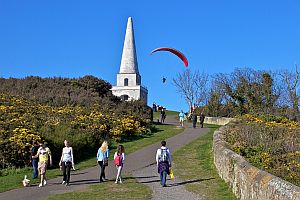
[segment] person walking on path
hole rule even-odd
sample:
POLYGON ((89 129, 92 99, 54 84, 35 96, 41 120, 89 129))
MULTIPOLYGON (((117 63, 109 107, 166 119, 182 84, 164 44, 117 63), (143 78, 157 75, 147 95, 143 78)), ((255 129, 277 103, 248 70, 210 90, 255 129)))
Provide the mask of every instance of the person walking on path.
POLYGON ((125 159, 125 153, 124 146, 122 145, 118 145, 117 151, 115 152, 114 157, 114 163, 117 169, 117 174, 115 183, 117 184, 118 182, 121 183, 122 183, 122 180, 121 175, 125 159))
POLYGON ((171 155, 169 150, 166 146, 166 141, 162 141, 161 144, 161 148, 159 149, 157 149, 156 156, 156 161, 158 169, 158 173, 160 174, 160 182, 163 187, 166 187, 166 180, 167 174, 170 174, 170 167, 172 166, 172 162, 171 155))
POLYGON ((196 128, 197 118, 197 116, 195 112, 192 114, 192 118, 193 128, 196 128))
POLYGON ((108 162, 109 152, 108 145, 107 141, 104 141, 101 146, 98 150, 97 155, 97 161, 100 167, 100 176, 99 181, 102 182, 103 182, 105 178, 106 180, 105 171, 105 167, 108 166, 108 162))
POLYGON ((180 125, 182 128, 184 124, 184 120, 185 114, 183 112, 183 110, 181 110, 181 113, 180 111, 179 116, 180 125))
POLYGON ((164 122, 166 118, 166 113, 164 107, 161 111, 161 123, 165 123, 164 122))
POLYGON ((73 154, 73 150, 68 141, 66 140, 64 140, 64 145, 66 146, 62 149, 62 153, 61 158, 59 164, 59 165, 63 172, 63 179, 62 184, 66 184, 66 186, 68 186, 70 181, 70 172, 72 167, 74 171, 75 170, 74 163, 73 154))
POLYGON ((50 149, 47 146, 46 148, 46 144, 41 142, 40 144, 40 148, 39 148, 37 153, 34 157, 33 155, 32 158, 39 158, 38 167, 39 172, 41 180, 41 181, 38 187, 42 187, 46 185, 47 184, 46 173, 47 168, 49 159, 50 161, 50 166, 52 166, 52 158, 50 149))
POLYGON ((37 153, 39 148, 38 143, 37 141, 33 141, 33 145, 31 151, 31 159, 30 159, 32 164, 33 170, 33 174, 32 179, 36 179, 38 176, 38 158, 33 158, 34 155, 35 157, 37 153))
MULTIPOLYGON (((95 176, 99 180, 99 166, 83 170, 82 173, 71 174, 72 178, 70 183, 71 187, 65 187, 69 190, 63 190, 62 185, 58 185, 55 183, 61 183, 61 176, 47 182, 52 183, 47 187, 42 188, 28 187, 23 187, 0 193, 0 199, 19 200, 29 200, 47 198, 55 194, 70 191, 70 189, 75 192, 84 190, 92 183, 94 183, 95 176), (72 186, 73 181, 74 185, 72 186)), ((160 177, 157 173, 157 166, 152 164, 153 159, 155 159, 155 154, 158 148, 156 143, 139 149, 135 152, 129 154, 125 152, 126 159, 122 174, 127 173, 137 178, 139 182, 145 182, 146 185, 154 183, 154 198, 158 196, 157 199, 161 198, 161 192, 167 195, 177 188, 184 186, 184 180, 178 182, 180 186, 169 187, 165 188, 156 182, 156 179, 160 177), (147 176, 152 176, 153 171, 157 177, 157 178, 150 178, 147 176), (150 166, 149 171, 144 172, 145 167, 150 166), (140 170, 144 171, 141 173, 138 171, 140 170)), ((186 128, 183 132, 167 140, 167 146, 170 150, 172 152, 188 144, 197 138, 208 132, 208 129, 200 129, 186 128)), ((116 167, 106 167, 105 171, 106 175, 106 178, 114 178, 115 182, 116 174, 116 167)), ((166 123, 171 124, 178 125, 178 115, 174 116, 169 116, 166 119, 166 123)), ((172 184, 176 184, 179 179, 175 178, 174 183, 172 180, 172 184)), ((172 168, 174 164, 172 155, 172 168)), ((167 181, 167 185, 171 184, 171 182, 167 181)), ((175 198, 167 198, 171 200, 175 198)), ((115 152, 111 155, 113 156, 115 152)))
POLYGON ((203 128, 204 121, 205 117, 205 115, 201 112, 200 116, 200 120, 201 128, 203 128))

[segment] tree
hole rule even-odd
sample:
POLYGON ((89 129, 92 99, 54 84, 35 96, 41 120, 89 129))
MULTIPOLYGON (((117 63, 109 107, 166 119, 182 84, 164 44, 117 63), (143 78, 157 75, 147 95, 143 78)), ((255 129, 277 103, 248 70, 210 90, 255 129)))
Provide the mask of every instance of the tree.
POLYGON ((181 73, 177 74, 177 77, 173 79, 173 83, 177 89, 178 92, 184 97, 188 104, 191 112, 194 105, 198 106, 206 104, 207 100, 207 94, 208 88, 207 90, 208 80, 208 76, 207 74, 203 72, 201 73, 198 71, 193 72, 188 69, 181 73))
POLYGON ((214 83, 208 95, 208 99, 207 103, 205 107, 206 107, 206 114, 209 116, 214 117, 218 117, 222 115, 221 113, 222 105, 222 93, 218 87, 217 88, 215 84, 214 83))
POLYGON ((289 103, 292 109, 292 114, 291 118, 295 120, 299 113, 299 93, 297 90, 299 86, 299 76, 298 67, 299 66, 295 65, 295 72, 293 72, 286 70, 282 70, 280 74, 280 75, 285 86, 287 91, 287 95, 288 97, 289 103))
POLYGON ((257 71, 249 68, 245 68, 241 69, 237 68, 230 74, 224 74, 220 73, 215 75, 214 81, 218 88, 220 88, 224 96, 227 96, 227 100, 232 102, 230 105, 234 105, 238 114, 240 115, 251 112, 255 113, 260 112, 271 112, 272 108, 273 108, 278 97, 275 92, 274 87, 272 75, 271 73, 262 71, 257 71))

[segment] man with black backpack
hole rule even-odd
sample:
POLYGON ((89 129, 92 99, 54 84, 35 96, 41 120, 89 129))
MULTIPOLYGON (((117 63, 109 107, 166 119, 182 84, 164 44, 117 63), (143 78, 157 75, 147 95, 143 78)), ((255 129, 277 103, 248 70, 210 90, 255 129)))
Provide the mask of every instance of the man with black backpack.
POLYGON ((158 173, 160 174, 160 182, 163 187, 166 187, 166 180, 167 174, 170 174, 170 167, 172 166, 172 162, 171 155, 169 150, 166 146, 166 141, 162 141, 161 144, 161 148, 158 149, 156 155, 156 161, 158 169, 158 173))

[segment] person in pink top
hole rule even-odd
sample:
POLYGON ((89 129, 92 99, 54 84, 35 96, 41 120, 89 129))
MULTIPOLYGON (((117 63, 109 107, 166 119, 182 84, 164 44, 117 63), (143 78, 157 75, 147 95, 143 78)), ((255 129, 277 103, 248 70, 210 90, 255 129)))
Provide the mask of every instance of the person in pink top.
POLYGON ((117 169, 117 174, 115 183, 117 184, 118 182, 121 183, 122 183, 122 180, 121 175, 125 159, 125 152, 124 147, 123 145, 119 145, 116 152, 115 151, 114 158, 114 163, 117 169))

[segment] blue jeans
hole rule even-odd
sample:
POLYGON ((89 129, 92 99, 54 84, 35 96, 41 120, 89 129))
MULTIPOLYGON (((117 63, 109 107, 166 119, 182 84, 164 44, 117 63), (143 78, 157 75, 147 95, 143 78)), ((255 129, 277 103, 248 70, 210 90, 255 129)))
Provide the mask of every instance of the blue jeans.
POLYGON ((167 172, 166 171, 162 171, 160 174, 160 182, 163 187, 166 186, 166 182, 167 172))
POLYGON ((38 177, 38 163, 37 159, 32 159, 33 174, 33 177, 32 178, 34 179, 38 177))

